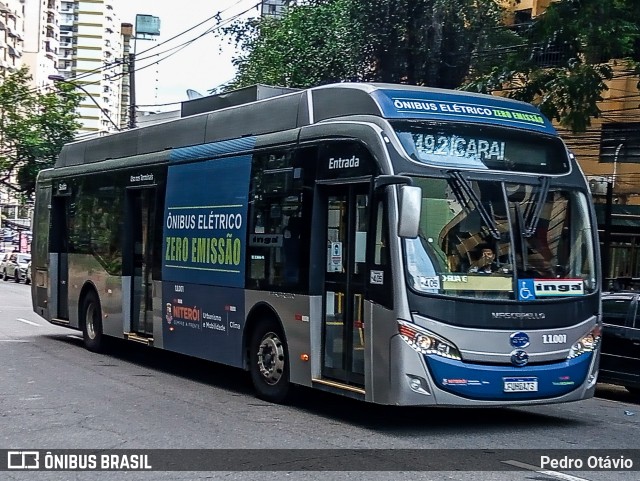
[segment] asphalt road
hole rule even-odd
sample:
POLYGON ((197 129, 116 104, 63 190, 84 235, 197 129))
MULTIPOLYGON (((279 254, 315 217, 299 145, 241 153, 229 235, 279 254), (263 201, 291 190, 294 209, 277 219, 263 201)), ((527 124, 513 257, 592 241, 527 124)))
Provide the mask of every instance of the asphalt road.
MULTIPOLYGON (((487 451, 506 449, 618 449, 640 447, 640 405, 622 388, 602 384, 596 398, 572 404, 502 409, 397 408, 374 406, 310 390, 298 390, 290 405, 273 405, 254 398, 248 376, 242 371, 133 344, 116 343, 107 354, 95 354, 84 350, 79 332, 48 324, 31 311, 29 286, 0 281, 0 449, 236 449, 323 449, 338 455, 346 449, 481 449, 487 451)), ((147 480, 234 479, 263 479, 269 477, 296 479, 361 479, 538 480, 593 481, 638 479, 638 472, 550 470, 544 473, 523 465, 524 459, 503 459, 514 471, 476 472, 456 471, 458 466, 479 451, 459 451, 451 453, 450 472, 410 472, 410 463, 402 463, 403 472, 296 472, 105 472, 0 472, 0 480, 141 479, 147 480)), ((265 451, 265 465, 278 462, 275 451, 265 451)))

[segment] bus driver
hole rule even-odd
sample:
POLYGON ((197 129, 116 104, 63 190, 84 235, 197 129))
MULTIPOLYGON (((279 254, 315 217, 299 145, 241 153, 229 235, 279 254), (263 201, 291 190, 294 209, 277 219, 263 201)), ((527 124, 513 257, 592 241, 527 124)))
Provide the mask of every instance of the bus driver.
POLYGON ((487 244, 481 244, 477 246, 477 247, 480 252, 479 258, 471 267, 468 272, 471 273, 487 273, 489 274, 497 271, 498 267, 496 263, 496 256, 492 248, 487 244))

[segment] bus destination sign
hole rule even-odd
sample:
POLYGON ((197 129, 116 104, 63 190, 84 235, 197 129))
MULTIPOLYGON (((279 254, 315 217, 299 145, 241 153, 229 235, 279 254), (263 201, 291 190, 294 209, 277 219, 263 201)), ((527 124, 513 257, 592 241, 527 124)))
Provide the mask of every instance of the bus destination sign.
POLYGON ((390 90, 378 90, 373 93, 379 103, 386 118, 429 118, 435 120, 465 121, 522 128, 548 133, 555 134, 555 130, 549 121, 534 107, 528 104, 522 103, 522 108, 514 108, 512 104, 507 106, 502 98, 487 96, 478 96, 478 101, 474 102, 475 98, 448 93, 442 93, 437 91, 429 92, 413 92, 390 90))

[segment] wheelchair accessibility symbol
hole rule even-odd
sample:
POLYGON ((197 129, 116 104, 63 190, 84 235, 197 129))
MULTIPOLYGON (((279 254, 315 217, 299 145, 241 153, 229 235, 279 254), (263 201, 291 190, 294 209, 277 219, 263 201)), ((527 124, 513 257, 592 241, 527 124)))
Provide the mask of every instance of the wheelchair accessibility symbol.
POLYGON ((534 290, 533 279, 528 279, 526 280, 520 280, 518 290, 518 300, 524 301, 535 300, 536 298, 534 290))

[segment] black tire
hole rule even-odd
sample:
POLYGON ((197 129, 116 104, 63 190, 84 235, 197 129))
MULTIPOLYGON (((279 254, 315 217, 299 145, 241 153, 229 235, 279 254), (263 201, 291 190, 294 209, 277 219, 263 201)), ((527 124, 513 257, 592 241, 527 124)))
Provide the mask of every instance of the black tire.
POLYGON ((102 316, 100 304, 97 295, 91 290, 84 298, 81 311, 81 317, 83 336, 85 347, 92 352, 100 352, 104 350, 104 341, 102 325, 102 316))
POLYGON ((13 278, 15 283, 19 283, 20 281, 20 276, 19 271, 17 268, 15 271, 14 269, 14 274, 13 278))
POLYGON ((250 373, 253 385, 259 398, 276 403, 283 403, 290 393, 288 348, 282 331, 278 323, 272 320, 268 320, 257 325, 251 336, 249 348, 250 373))
POLYGON ((4 281, 8 281, 8 277, 6 269, 4 269, 3 274, 3 279, 4 281))
POLYGON ((632 395, 635 397, 636 397, 640 398, 640 387, 637 387, 625 386, 626 390, 632 395))
POLYGON ((28 285, 30 284, 30 280, 26 277, 25 278, 25 284, 28 285))

